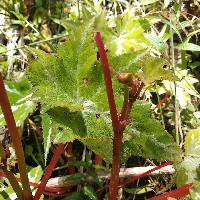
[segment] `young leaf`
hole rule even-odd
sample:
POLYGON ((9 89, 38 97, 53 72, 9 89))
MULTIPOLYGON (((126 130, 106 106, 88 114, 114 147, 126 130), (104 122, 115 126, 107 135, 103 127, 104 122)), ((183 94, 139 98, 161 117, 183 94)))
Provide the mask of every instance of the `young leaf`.
POLYGON ((186 42, 184 42, 176 46, 177 49, 179 49, 187 51, 200 51, 200 46, 192 43, 186 42))
POLYGON ((142 71, 140 71, 136 74, 144 83, 146 85, 152 84, 154 82, 158 80, 169 80, 174 81, 179 79, 171 72, 171 71, 164 68, 165 67, 169 65, 167 61, 163 59, 158 57, 146 56, 139 61, 140 66, 142 67, 142 71))

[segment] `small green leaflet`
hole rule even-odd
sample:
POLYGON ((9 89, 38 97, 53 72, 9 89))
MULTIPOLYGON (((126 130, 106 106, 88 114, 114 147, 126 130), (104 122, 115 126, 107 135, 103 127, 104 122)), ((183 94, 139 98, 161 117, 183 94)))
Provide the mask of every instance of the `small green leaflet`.
POLYGON ((142 71, 139 71, 136 75, 142 80, 145 85, 148 85, 153 83, 158 80, 166 80, 177 81, 179 80, 176 75, 174 75, 171 71, 164 68, 165 67, 169 66, 169 63, 165 60, 161 58, 149 56, 144 56, 139 62, 138 64, 142 67, 142 71))
POLYGON ((199 154, 200 150, 200 128, 192 130, 191 130, 186 134, 185 143, 184 148, 185 146, 185 153, 183 161, 177 165, 176 184, 179 186, 184 185, 184 184, 193 182, 197 177, 197 172, 196 172, 199 167, 200 163, 200 158, 199 154))
POLYGON ((92 200, 98 200, 98 199, 97 195, 94 189, 91 185, 86 185, 88 186, 84 186, 83 189, 83 193, 87 196, 92 200))
POLYGON ((184 42, 176 46, 175 48, 187 51, 200 51, 200 46, 192 43, 190 43, 186 41, 187 42, 184 42))

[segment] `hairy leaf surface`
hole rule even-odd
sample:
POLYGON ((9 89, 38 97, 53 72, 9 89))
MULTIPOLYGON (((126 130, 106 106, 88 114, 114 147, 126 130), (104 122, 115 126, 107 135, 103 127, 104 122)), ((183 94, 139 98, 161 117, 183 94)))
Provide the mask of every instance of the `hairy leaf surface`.
POLYGON ((144 101, 136 101, 134 105, 133 109, 130 115, 130 123, 125 131, 124 141, 124 145, 123 152, 124 150, 123 158, 124 160, 128 159, 132 155, 136 155, 154 159, 161 161, 168 160, 172 161, 176 161, 181 159, 181 152, 179 148, 175 143, 171 135, 165 131, 159 121, 158 121, 151 116, 149 103, 144 101))

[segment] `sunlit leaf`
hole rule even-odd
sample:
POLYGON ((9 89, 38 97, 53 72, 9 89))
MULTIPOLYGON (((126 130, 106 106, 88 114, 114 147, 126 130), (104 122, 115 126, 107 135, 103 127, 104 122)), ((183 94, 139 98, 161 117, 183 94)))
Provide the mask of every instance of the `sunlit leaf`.
POLYGON ((184 42, 176 46, 177 50, 178 49, 189 51, 200 51, 200 46, 192 43, 186 42, 184 42))
MULTIPOLYGON (((27 117, 29 113, 31 113, 34 109, 35 106, 31 98, 32 96, 31 89, 30 85, 26 79, 20 79, 22 80, 12 81, 7 81, 5 82, 5 86, 9 99, 16 123, 17 126, 20 126, 24 121, 27 117)), ((1 110, 0 111, 0 126, 4 126, 6 124, 4 118, 4 116, 1 110)))
POLYGON ((146 85, 150 84, 156 81, 157 80, 169 80, 173 81, 175 80, 179 80, 177 76, 172 73, 169 69, 164 69, 169 66, 169 63, 165 60, 161 58, 158 57, 146 56, 142 58, 140 62, 139 62, 142 68, 142 71, 138 72, 137 75, 144 83, 146 85))
POLYGON ((183 185, 187 183, 192 183, 197 177, 197 169, 199 168, 200 162, 200 158, 199 154, 200 150, 200 128, 197 129, 191 130, 186 134, 186 136, 184 145, 185 151, 185 155, 183 161, 177 166, 177 170, 176 181, 177 185, 179 186, 183 185), (183 178, 184 176, 184 180, 183 178))
POLYGON ((141 0, 141 2, 143 5, 147 5, 152 4, 158 1, 159 0, 141 0))

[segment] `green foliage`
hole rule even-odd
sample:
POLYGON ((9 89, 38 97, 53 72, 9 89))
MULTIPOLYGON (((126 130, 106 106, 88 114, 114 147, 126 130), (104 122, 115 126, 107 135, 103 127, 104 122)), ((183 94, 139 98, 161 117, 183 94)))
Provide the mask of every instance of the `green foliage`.
POLYGON ((187 42, 184 42, 176 46, 177 49, 179 49, 187 51, 200 51, 200 46, 192 43, 190 43, 186 41, 187 42))
POLYGON ((91 185, 87 185, 89 186, 84 186, 83 189, 83 193, 87 196, 92 200, 98 200, 98 198, 94 189, 91 185))
POLYGON ((142 156, 146 158, 150 158, 155 159, 161 161, 167 160, 176 161, 180 161, 181 157, 181 151, 179 147, 175 143, 172 136, 164 130, 160 122, 156 120, 151 116, 150 109, 150 104, 145 101, 136 101, 134 105, 133 109, 130 115, 130 123, 125 131, 124 139, 123 156, 123 160, 126 160, 132 155, 142 156))
MULTIPOLYGON (((14 82, 12 81, 7 81, 5 82, 5 86, 8 96, 11 106, 14 116, 17 126, 20 126, 24 121, 27 118, 28 114, 32 112, 34 108, 34 104, 31 98, 32 96, 31 90, 31 86, 30 85, 26 79, 22 78, 14 82)), ((5 124, 4 114, 3 116, 1 109, 0 111, 0 126, 4 126, 6 123, 5 124)))
POLYGON ((58 47, 58 57, 51 55, 39 50, 31 49, 34 55, 35 53, 37 59, 32 62, 28 75, 30 79, 35 91, 35 95, 39 96, 45 110, 49 109, 56 106, 66 106, 69 110, 73 112, 81 110, 81 98, 87 98, 90 96, 94 95, 102 78, 101 73, 98 73, 99 69, 95 67, 96 55, 94 44, 92 37, 92 27, 94 24, 94 17, 89 22, 79 28, 75 34, 71 36, 66 43, 58 47), (40 75, 38 77, 38 71, 40 71, 40 75))
POLYGON ((196 181, 195 181, 191 190, 190 191, 190 199, 194 199, 195 200, 200 199, 200 181, 198 180, 196 181))
POLYGON ((147 29, 158 20, 152 17, 140 17, 140 18, 133 16, 132 11, 131 9, 123 13, 123 15, 117 17, 115 21, 116 25, 116 32, 109 41, 105 42, 113 54, 117 54, 118 55, 122 54, 127 53, 134 50, 135 51, 146 49, 150 47, 151 46, 153 47, 152 43, 146 38, 144 34, 147 29))
MULTIPOLYGON (((2 191, 0 193, 0 199, 12 200, 16 200, 18 199, 16 195, 9 182, 9 181, 6 180, 8 179, 5 179, 7 184, 8 184, 8 186, 4 188, 2 188, 2 191)), ((36 166, 38 167, 33 168, 32 167, 28 173, 28 177, 30 182, 35 182, 35 183, 39 182, 42 176, 43 172, 42 167, 40 166, 36 166)), ((35 187, 30 186, 32 187, 31 188, 32 192, 36 191, 35 190, 35 187)), ((19 174, 17 174, 17 177, 19 177, 19 174)), ((41 197, 41 200, 44 198, 42 197, 41 197)), ((3 186, 2 184, 1 186, 3 186)))
POLYGON ((72 194, 62 199, 63 200, 82 200, 83 199, 81 193, 79 192, 73 192, 72 194))
MULTIPOLYGON (((54 143, 62 143, 74 141, 76 138, 97 154, 101 156, 106 162, 112 162, 112 146, 113 134, 105 89, 102 73, 101 66, 96 59, 96 54, 95 45, 91 35, 94 31, 95 18, 92 18, 75 29, 73 35, 69 36, 67 42, 58 46, 58 50, 56 55, 48 54, 40 50, 30 49, 33 56, 27 75, 32 84, 33 88, 34 97, 39 97, 39 101, 42 103, 43 115, 43 119, 45 158, 46 160, 51 141, 54 143)), ((149 107, 142 103, 138 103, 134 109, 136 109, 135 114, 131 114, 130 119, 133 123, 128 126, 126 131, 131 140, 125 140, 123 157, 126 159, 132 155, 140 155, 157 159, 162 161, 167 159, 176 160, 180 153, 178 147, 173 143, 173 139, 162 128, 159 122, 151 118, 149 111, 149 107), (141 116, 136 115, 139 112, 141 116), (139 133, 139 136, 135 133, 139 133)), ((136 52, 115 56, 109 55, 110 65, 114 68, 123 72, 131 72, 141 79, 146 84, 150 84, 157 80, 165 79, 174 80, 176 77, 169 71, 161 68, 167 62, 160 58, 155 58, 147 55, 147 51, 141 50, 136 52), (142 65, 143 73, 137 72, 142 65)), ((113 87, 118 109, 122 106, 123 86, 113 77, 113 87)), ((138 22, 134 21, 137 25, 144 26, 144 21, 138 22)), ((125 26, 132 26, 127 24, 125 26)))
POLYGON ((142 71, 139 71, 137 74, 138 77, 143 81, 145 85, 148 85, 158 80, 170 80, 172 81, 179 80, 173 73, 163 67, 167 67, 169 65, 167 61, 161 58, 155 57, 146 56, 142 58, 140 62, 139 62, 142 67, 142 71))
POLYGON ((176 184, 179 186, 184 185, 184 184, 193 182, 194 180, 198 178, 198 171, 200 163, 199 150, 200 152, 200 128, 192 130, 190 130, 187 134, 185 140, 184 147, 185 149, 183 161, 177 165, 177 167, 176 172, 177 170, 176 179, 176 184))
MULTIPOLYGON (((192 100, 191 96, 196 96, 194 97, 200 98, 200 97, 199 93, 195 90, 194 84, 198 82, 198 80, 191 75, 188 70, 184 69, 184 71, 177 67, 176 70, 177 77, 178 77, 180 81, 177 81, 176 84, 177 87, 176 92, 177 99, 181 108, 182 109, 186 109, 193 110, 195 109, 193 103, 192 105, 192 100)), ((165 90, 170 91, 171 91, 174 96, 175 94, 173 83, 167 80, 164 80, 163 82, 165 90)))

